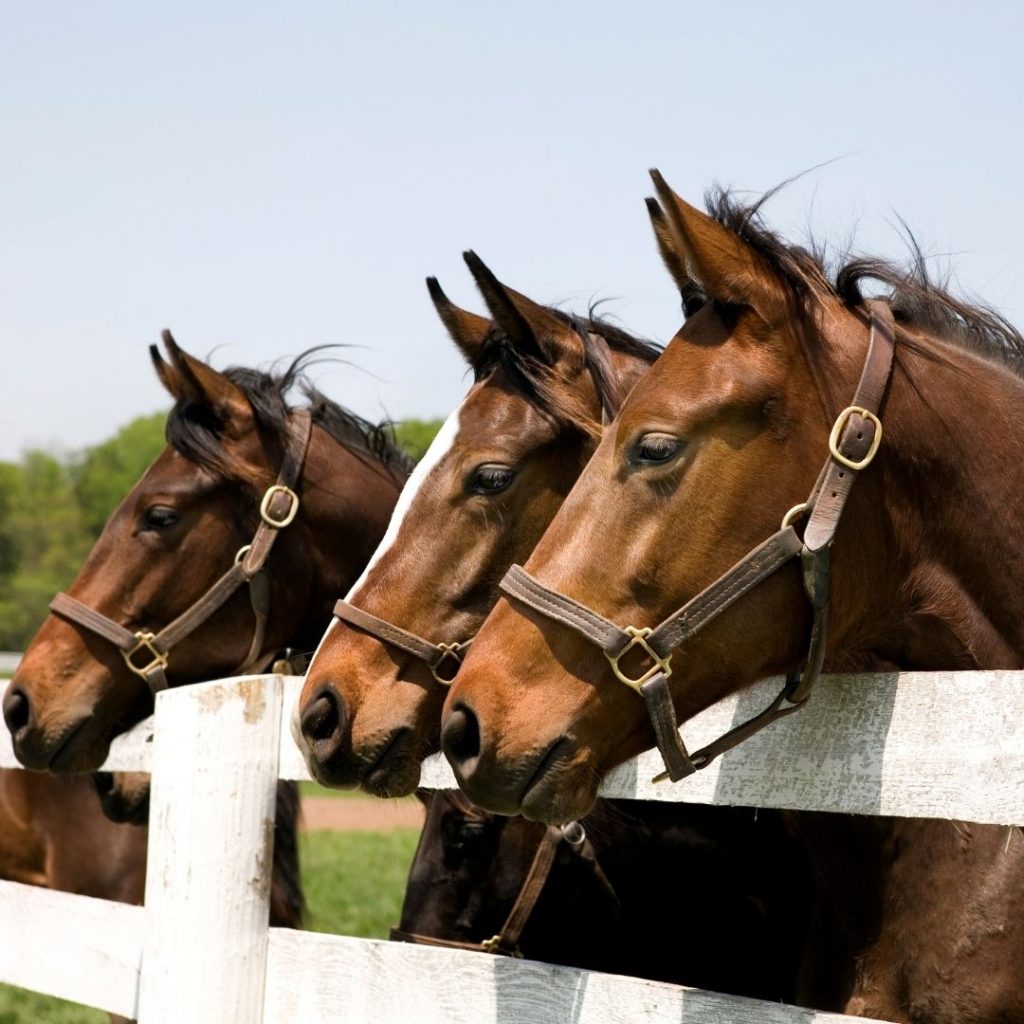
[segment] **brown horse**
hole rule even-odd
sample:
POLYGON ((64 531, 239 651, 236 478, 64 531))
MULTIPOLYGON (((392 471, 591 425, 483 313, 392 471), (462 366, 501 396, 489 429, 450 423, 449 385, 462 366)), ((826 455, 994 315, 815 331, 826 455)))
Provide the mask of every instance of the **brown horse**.
MULTIPOLYGON (((311 650, 329 619, 332 595, 351 584, 380 538, 406 473, 406 462, 381 432, 329 402, 302 379, 303 357, 278 376, 240 368, 221 373, 179 349, 167 334, 168 363, 152 350, 159 376, 176 401, 167 426, 169 445, 113 514, 70 592, 76 599, 115 623, 157 632, 198 602, 229 567, 260 521, 260 496, 276 478, 294 414, 285 397, 294 385, 303 388, 310 405, 308 444, 294 488, 301 506, 292 523, 282 530, 261 572, 267 600, 259 609, 265 624, 254 626, 254 603, 242 586, 168 651, 166 675, 174 686, 230 674, 245 660, 256 670, 284 646, 311 650), (261 639, 254 657, 249 657, 255 631, 261 639)), ((46 621, 28 648, 3 703, 19 758, 34 768, 86 772, 102 763, 113 737, 153 711, 148 681, 109 639, 77 620, 56 613, 46 621)), ((9 814, 34 837, 36 881, 136 903, 142 900, 146 831, 106 823, 86 779, 65 780, 35 773, 9 772, 3 790, 9 814)), ((301 903, 295 844, 297 797, 294 786, 279 787, 273 916, 276 923, 297 923, 301 903)), ((108 806, 118 806, 121 818, 144 811, 149 786, 129 777, 130 787, 104 788, 108 806)))
MULTIPOLYGON (((707 216, 679 199, 655 176, 673 226, 677 267, 685 264, 704 285, 710 301, 689 321, 630 395, 586 470, 525 567, 537 586, 515 587, 482 627, 445 705, 444 748, 469 798, 487 808, 557 822, 587 812, 607 770, 651 745, 655 731, 635 688, 618 682, 606 655, 571 620, 563 594, 601 614, 590 624, 654 627, 710 587, 761 543, 777 535, 785 512, 812 495, 811 506, 788 516, 810 556, 825 513, 832 511, 831 573, 818 557, 806 557, 807 579, 792 558, 773 566, 755 558, 758 580, 729 594, 672 652, 653 648, 681 720, 759 677, 800 671, 812 626, 830 667, 1018 668, 1024 659, 1024 530, 1021 408, 1023 339, 996 315, 955 300, 924 277, 874 260, 849 262, 831 282, 811 253, 785 244, 762 225, 757 206, 743 208, 723 193, 707 216), (889 305, 896 324, 894 372, 877 410, 885 435, 873 464, 863 447, 881 433, 864 411, 847 412, 865 361, 870 332, 861 283, 873 278, 893 287, 889 305), (822 604, 808 605, 823 577, 831 577, 831 617, 825 634, 822 604), (537 610, 537 595, 553 600, 558 618, 537 610)), ((1024 955, 1024 843, 1007 843, 1007 830, 950 823, 801 815, 799 822, 823 880, 842 900, 843 928, 831 937, 834 970, 820 976, 811 1001, 885 1019, 923 1023, 1024 1021, 1019 969, 1024 955)), ((665 679, 645 655, 624 669, 627 676, 665 679)), ((885 308, 871 307, 872 335, 887 334, 885 308)))
MULTIPOLYGON (((575 322, 502 286, 472 253, 466 258, 495 319, 490 322, 453 307, 433 280, 429 288, 442 320, 474 370, 475 384, 412 476, 384 541, 313 660, 298 708, 298 738, 316 778, 333 785, 359 785, 376 795, 397 795, 416 785, 421 758, 438 747, 441 703, 458 658, 432 662, 439 650, 409 645, 408 630, 452 645, 471 637, 498 596, 497 581, 513 559, 526 556, 594 447, 610 412, 658 352, 597 320, 575 322)), ((809 876, 776 814, 685 806, 665 808, 603 801, 584 824, 615 887, 610 901, 606 874, 566 843, 519 942, 524 954, 538 959, 672 980, 771 999, 793 998, 806 929, 809 876), (666 944, 660 929, 667 900, 718 908, 714 926, 666 944), (661 889, 672 856, 692 869, 695 885, 661 889)), ((522 820, 495 819, 455 805, 449 796, 427 797, 428 815, 407 891, 401 929, 448 942, 480 943, 496 934, 531 872, 546 830, 522 820)), ((667 233, 667 223, 654 203, 655 228, 667 233)))
POLYGON ((333 622, 310 667, 297 709, 298 727, 293 730, 315 778, 329 786, 359 786, 379 796, 405 795, 416 789, 422 758, 440 749, 440 714, 446 692, 445 679, 458 664, 457 647, 471 638, 498 596, 496 584, 509 565, 529 553, 595 448, 602 428, 602 411, 610 412, 660 351, 604 322, 576 319, 536 303, 499 283, 476 255, 465 257, 494 317, 493 322, 455 307, 432 278, 427 282, 437 311, 474 374, 473 388, 444 425, 411 476, 380 548, 347 597, 348 605, 433 641, 457 646, 436 672, 426 660, 364 628, 362 619, 333 622))
MULTIPOLYGON (((811 891, 798 880, 809 878, 805 855, 775 812, 599 800, 575 842, 571 832, 558 843, 553 863, 515 943, 515 951, 528 959, 648 978, 777 1001, 792 1002, 805 939, 811 891), (700 926, 667 932, 672 921, 700 921, 700 926)), ((505 935, 513 910, 521 901, 548 830, 521 817, 494 816, 478 810, 456 792, 421 795, 428 812, 411 870, 396 939, 477 947, 492 936, 505 935)))

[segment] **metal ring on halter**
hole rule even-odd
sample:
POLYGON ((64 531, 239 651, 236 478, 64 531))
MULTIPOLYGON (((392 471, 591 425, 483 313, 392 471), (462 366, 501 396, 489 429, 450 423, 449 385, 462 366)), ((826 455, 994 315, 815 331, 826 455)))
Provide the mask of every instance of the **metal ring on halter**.
POLYGON ((234 564, 239 564, 246 556, 251 549, 251 544, 246 544, 239 549, 234 559, 234 564))
POLYGON ((796 519, 805 512, 808 506, 808 502, 802 502, 791 507, 785 514, 780 525, 782 529, 791 526, 796 519))
POLYGON ((260 507, 260 515, 264 523, 272 529, 282 529, 291 524, 298 512, 300 502, 298 496, 290 487, 280 484, 275 484, 268 488, 263 497, 260 507), (282 518, 277 519, 272 516, 270 510, 270 505, 274 497, 279 493, 287 496, 290 500, 289 508, 282 518))
POLYGON ((462 643, 456 642, 451 644, 437 643, 436 648, 440 652, 440 656, 435 664, 429 666, 436 681, 446 687, 451 685, 462 663, 462 652, 469 644, 471 640, 462 643), (451 659, 454 663, 454 672, 447 678, 439 674, 440 669, 447 659, 451 659))
POLYGON ((584 828, 579 821, 571 821, 560 826, 563 839, 572 846, 577 847, 581 846, 586 840, 586 833, 584 828))
POLYGON ((643 684, 659 673, 668 678, 671 674, 671 653, 665 657, 660 656, 648 645, 647 638, 653 633, 650 627, 637 628, 632 626, 626 626, 623 631, 631 638, 616 654, 604 652, 614 674, 619 681, 638 692, 643 684), (655 663, 640 676, 635 679, 625 675, 619 666, 620 659, 635 647, 639 647, 655 663))

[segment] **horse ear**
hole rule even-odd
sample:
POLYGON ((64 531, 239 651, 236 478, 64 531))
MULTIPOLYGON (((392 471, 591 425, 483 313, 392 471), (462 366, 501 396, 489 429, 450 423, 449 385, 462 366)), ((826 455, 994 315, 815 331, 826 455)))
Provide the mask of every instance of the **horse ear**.
POLYGON ((241 436, 252 424, 254 418, 252 409, 244 393, 223 374, 181 349, 166 329, 161 335, 169 358, 169 363, 164 361, 154 346, 151 351, 158 375, 175 400, 190 402, 210 409, 228 436, 241 436))
POLYGON ((566 361, 584 362, 583 342, 577 333, 555 316, 549 310, 499 282, 492 272, 473 251, 467 251, 463 255, 493 317, 514 347, 521 353, 550 365, 566 361))
POLYGON ((677 196, 667 184, 657 170, 651 170, 651 175, 680 252, 690 273, 702 286, 708 296, 724 303, 751 307, 771 324, 785 316, 787 309, 786 291, 772 269, 760 255, 735 233, 677 196))
POLYGON ((450 301, 441 288, 437 279, 429 276, 426 280, 429 293, 438 314, 453 341, 471 367, 475 367, 479 361, 482 350, 492 328, 492 321, 462 309, 450 301))
POLYGON ((680 290, 684 314, 688 318, 697 312, 705 303, 706 297, 702 288, 690 275, 687 268, 685 256, 675 236, 664 211, 656 199, 649 197, 645 200, 660 254, 664 264, 680 290))

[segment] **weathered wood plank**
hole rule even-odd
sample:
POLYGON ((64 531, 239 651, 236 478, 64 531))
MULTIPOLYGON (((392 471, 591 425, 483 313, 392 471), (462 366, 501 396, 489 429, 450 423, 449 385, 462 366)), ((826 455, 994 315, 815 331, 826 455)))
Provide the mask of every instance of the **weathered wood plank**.
POLYGON ((280 676, 258 676, 201 684, 158 695, 152 764, 149 859, 146 890, 147 927, 139 992, 139 1016, 147 1024, 224 1024, 257 1024, 261 1021, 268 934, 268 914, 282 690, 280 676))
MULTIPOLYGON (((998 824, 1024 823, 1024 671, 921 673, 823 677, 805 709, 771 726, 682 783, 653 785, 650 779, 662 769, 657 752, 649 752, 609 774, 601 793, 610 797, 844 812, 858 814, 948 818, 998 824)), ((682 729, 691 751, 763 708, 777 692, 781 680, 767 680, 703 713, 682 729)), ((455 782, 446 763, 436 758, 424 766, 423 785, 432 788, 452 788, 455 782)))
POLYGON ((833 1024, 855 1018, 690 989, 638 979, 464 952, 271 928, 264 1021, 269 1024, 315 1021, 319 1024, 506 1024, 664 1024, 833 1024))
POLYGON ((61 893, 0 880, 0 982, 54 995, 131 1018, 135 1018, 144 926, 144 909, 83 896, 61 893))

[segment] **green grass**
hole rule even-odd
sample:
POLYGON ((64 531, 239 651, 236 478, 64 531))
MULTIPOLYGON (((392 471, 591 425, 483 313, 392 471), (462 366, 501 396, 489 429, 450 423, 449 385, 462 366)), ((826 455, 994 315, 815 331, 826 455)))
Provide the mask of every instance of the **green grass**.
MULTIPOLYGON (((316 831, 300 836, 300 853, 308 908, 307 927, 315 931, 339 933, 385 939, 391 926, 397 925, 408 871, 416 845, 418 829, 401 828, 383 832, 346 832, 316 831)), ((108 1024, 109 1017, 104 1013, 0 984, 0 1024, 108 1024)))

